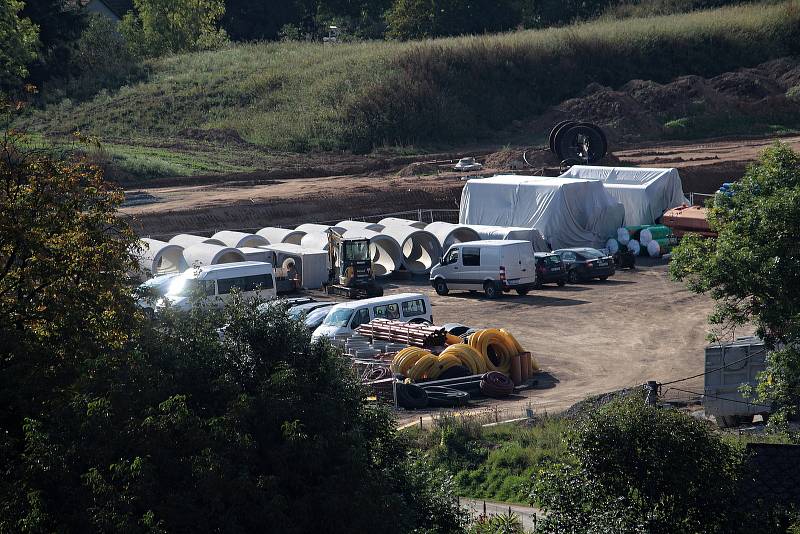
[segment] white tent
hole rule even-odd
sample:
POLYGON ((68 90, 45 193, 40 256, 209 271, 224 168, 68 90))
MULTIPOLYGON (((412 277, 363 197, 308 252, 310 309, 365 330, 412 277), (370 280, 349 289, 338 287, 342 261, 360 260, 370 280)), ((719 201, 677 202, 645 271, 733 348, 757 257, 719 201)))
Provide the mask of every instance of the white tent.
POLYGON ((677 168, 639 168, 584 166, 576 165, 560 176, 564 178, 576 178, 602 181, 608 193, 625 206, 625 225, 653 224, 667 210, 688 203, 683 193, 681 180, 677 168))
POLYGON ((541 233, 536 228, 509 227, 482 225, 469 225, 469 228, 473 229, 479 236, 483 240, 524 240, 532 242, 534 252, 549 252, 550 250, 541 233))
POLYGON ((608 237, 614 235, 624 219, 624 207, 611 196, 599 181, 567 178, 553 178, 533 176, 501 175, 489 178, 468 180, 462 192, 459 222, 465 225, 513 226, 538 229, 553 249, 578 246, 604 246, 608 237))

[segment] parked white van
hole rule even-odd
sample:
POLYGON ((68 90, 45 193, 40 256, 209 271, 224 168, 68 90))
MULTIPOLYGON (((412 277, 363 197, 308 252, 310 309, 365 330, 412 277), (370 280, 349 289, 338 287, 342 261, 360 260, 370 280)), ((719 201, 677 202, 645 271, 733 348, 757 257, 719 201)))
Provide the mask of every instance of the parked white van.
POLYGON ((185 310, 190 309, 197 295, 201 295, 201 300, 222 307, 230 298, 235 287, 244 299, 257 296, 266 299, 276 298, 275 279, 272 264, 264 262, 246 261, 203 266, 195 269, 189 269, 174 279, 164 297, 156 306, 164 308, 167 300, 172 307, 185 310))
POLYGON ((459 243, 449 247, 439 264, 435 265, 430 272, 431 284, 439 295, 447 295, 451 289, 457 289, 475 291, 482 289, 488 298, 495 298, 513 289, 520 295, 526 295, 530 289, 535 288, 536 275, 534 251, 531 242, 523 240, 485 240, 459 243))
POLYGON ((412 323, 423 322, 433 323, 430 301, 427 296, 419 293, 404 293, 341 303, 333 306, 323 322, 313 333, 312 340, 316 340, 324 336, 331 338, 337 335, 354 333, 355 328, 376 318, 382 318, 412 323))

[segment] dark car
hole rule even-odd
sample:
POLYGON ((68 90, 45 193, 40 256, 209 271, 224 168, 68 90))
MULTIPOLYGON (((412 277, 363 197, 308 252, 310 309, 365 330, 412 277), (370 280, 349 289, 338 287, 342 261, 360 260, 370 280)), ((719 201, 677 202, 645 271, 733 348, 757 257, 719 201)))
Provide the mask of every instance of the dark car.
POLYGON ((335 303, 334 302, 330 302, 307 313, 304 322, 305 326, 310 330, 313 331, 321 325, 335 303))
POLYGON ((583 280, 588 280, 596 278, 604 281, 615 273, 615 266, 613 258, 596 249, 590 248, 569 248, 553 251, 560 256, 567 269, 567 275, 569 282, 574 283, 583 280))
POLYGON ((534 252, 536 264, 536 288, 541 288, 544 283, 556 283, 560 286, 564 286, 567 279, 567 271, 565 265, 559 256, 555 253, 541 252, 534 252))

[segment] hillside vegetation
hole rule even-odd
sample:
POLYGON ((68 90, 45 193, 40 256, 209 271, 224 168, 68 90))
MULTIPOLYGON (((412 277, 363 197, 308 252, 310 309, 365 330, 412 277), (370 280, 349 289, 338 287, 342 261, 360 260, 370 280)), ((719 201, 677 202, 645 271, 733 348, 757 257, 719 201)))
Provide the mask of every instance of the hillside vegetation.
POLYGON ((64 134, 78 130, 123 142, 185 137, 187 131, 214 129, 264 148, 299 152, 344 149, 366 151, 378 145, 443 145, 486 138, 516 120, 534 116, 549 106, 578 95, 592 82, 615 87, 635 78, 664 82, 682 74, 713 75, 776 58, 800 53, 800 2, 793 0, 770 5, 752 5, 666 16, 594 22, 562 28, 495 35, 410 42, 364 42, 327 46, 311 43, 238 44, 216 51, 179 55, 152 61, 149 80, 77 105, 66 101, 28 119, 27 126, 44 133, 64 134))

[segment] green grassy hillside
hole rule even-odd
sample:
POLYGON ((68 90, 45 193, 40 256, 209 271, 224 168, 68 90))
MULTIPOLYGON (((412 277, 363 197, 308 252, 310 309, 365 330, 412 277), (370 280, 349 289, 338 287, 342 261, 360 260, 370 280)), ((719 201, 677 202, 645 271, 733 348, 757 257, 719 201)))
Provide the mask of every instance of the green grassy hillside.
POLYGON ((795 0, 769 5, 755 5, 649 18, 593 22, 565 28, 407 43, 371 42, 327 46, 309 43, 238 44, 222 50, 169 57, 151 63, 147 81, 77 105, 66 101, 26 120, 34 131, 65 134, 75 129, 109 138, 148 140, 185 139, 197 135, 196 130, 220 130, 214 134, 243 140, 268 149, 300 152, 339 149, 367 150, 376 145, 414 144, 423 146, 442 145, 487 138, 513 120, 534 116, 545 108, 580 93, 590 81, 616 87, 635 78, 666 81, 683 74, 713 75, 783 56, 800 54, 800 1, 795 0))

